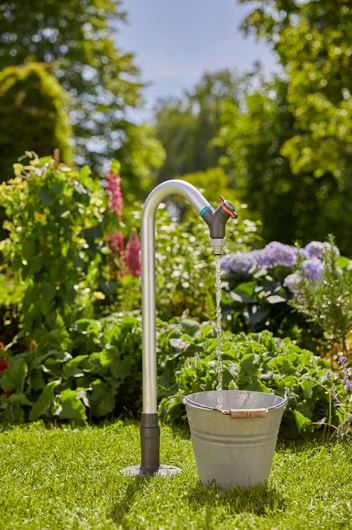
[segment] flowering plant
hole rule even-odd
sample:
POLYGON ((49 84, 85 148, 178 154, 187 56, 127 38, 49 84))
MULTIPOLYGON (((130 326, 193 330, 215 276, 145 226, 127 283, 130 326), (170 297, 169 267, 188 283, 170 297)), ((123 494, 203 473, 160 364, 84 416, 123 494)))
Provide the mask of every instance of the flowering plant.
POLYGON ((291 288, 294 296, 289 304, 302 314, 310 321, 318 325, 323 331, 328 343, 341 349, 345 354, 349 354, 348 337, 352 328, 352 277, 349 260, 345 258, 338 258, 334 241, 330 236, 329 244, 324 247, 321 258, 315 257, 307 261, 298 258, 295 276, 297 281, 292 283, 291 288))
POLYGON ((305 314, 294 310, 290 304, 299 283, 302 278, 314 284, 322 281, 324 266, 323 257, 325 252, 328 248, 339 263, 350 263, 347 259, 339 256, 339 251, 332 241, 324 242, 313 241, 303 248, 283 244, 277 241, 273 241, 260 250, 254 250, 247 252, 239 252, 224 256, 221 261, 221 265, 224 272, 223 316, 226 324, 234 331, 259 331, 263 329, 268 329, 276 333, 294 338, 300 345, 311 349, 315 349, 322 336, 323 332, 317 321, 309 324, 305 314))

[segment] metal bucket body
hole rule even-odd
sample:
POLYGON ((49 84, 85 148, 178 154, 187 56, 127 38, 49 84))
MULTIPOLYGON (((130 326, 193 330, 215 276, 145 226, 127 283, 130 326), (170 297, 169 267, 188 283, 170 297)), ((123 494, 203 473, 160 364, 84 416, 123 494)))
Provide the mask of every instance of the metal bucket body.
POLYGON ((259 392, 231 390, 204 392, 193 394, 184 399, 191 432, 194 453, 200 480, 206 485, 214 481, 221 487, 226 488, 231 486, 250 487, 260 484, 264 484, 268 480, 279 429, 286 400, 276 395, 259 392), (265 418, 247 418, 235 419, 218 411, 205 409, 200 407, 217 407, 220 393, 222 401, 221 409, 269 409, 265 418), (271 406, 277 407, 270 411, 271 406), (188 397, 193 403, 188 403, 188 397))

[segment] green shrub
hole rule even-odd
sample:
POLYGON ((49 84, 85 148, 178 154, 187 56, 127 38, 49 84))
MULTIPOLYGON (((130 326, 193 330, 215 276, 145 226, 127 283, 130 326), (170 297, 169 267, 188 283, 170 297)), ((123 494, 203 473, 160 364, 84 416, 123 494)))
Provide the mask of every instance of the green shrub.
MULTIPOLYGON (((327 389, 331 383, 327 380, 323 383, 331 365, 307 350, 302 350, 287 338, 282 340, 273 336, 269 331, 263 331, 262 333, 246 335, 242 333, 236 336, 232 335, 228 332, 223 335, 223 388, 269 392, 283 396, 287 387, 291 393, 288 405, 284 413, 280 431, 282 435, 291 438, 304 433, 311 433, 318 421, 337 421, 337 412, 330 409, 331 398, 327 389)), ((186 322, 187 332, 183 322, 173 325, 160 336, 164 372, 160 380, 167 388, 169 394, 178 386, 185 395, 197 392, 215 390, 218 383, 216 352, 217 339, 213 325, 205 324, 197 327, 186 322), (177 384, 171 385, 172 375, 176 372, 177 384)), ((161 404, 162 416, 172 421, 182 420, 186 417, 184 407, 177 397, 171 398, 164 397, 161 404)), ((337 380, 334 385, 340 385, 337 380)))
MULTIPOLYGON (((11 422, 33 421, 39 418, 49 421, 57 420, 69 420, 79 424, 105 417, 115 417, 121 414, 135 415, 140 412, 142 393, 142 333, 140 316, 114 314, 102 320, 80 319, 68 331, 62 319, 58 316, 54 330, 47 334, 38 348, 11 357, 7 355, 8 368, 0 373, 0 421, 11 422)), ((293 437, 303 433, 311 433, 316 422, 336 422, 338 412, 333 408, 331 412, 329 391, 335 393, 341 390, 339 379, 327 377, 330 364, 306 350, 301 350, 288 339, 278 340, 269 332, 234 336, 227 332, 223 338, 223 388, 242 389, 276 393, 283 396, 285 388, 291 389, 291 396, 281 426, 283 436, 293 437)), ((201 324, 193 320, 177 318, 168 324, 158 320, 158 382, 162 416, 169 421, 176 422, 185 418, 185 411, 178 399, 168 397, 180 387, 184 394, 215 389, 217 384, 216 359, 216 339, 214 326, 210 323, 201 324)))
POLYGON ((123 412, 131 414, 139 410, 141 405, 142 370, 141 365, 141 326, 139 318, 131 316, 113 315, 102 320, 82 319, 76 322, 69 333, 60 317, 57 318, 55 328, 45 336, 40 347, 8 358, 9 367, 1 372, 0 387, 3 391, 0 397, 0 421, 11 422, 33 421, 41 418, 50 421, 57 420, 70 420, 77 424, 85 423, 88 419, 98 419, 113 414, 115 417, 123 412))
POLYGON ((54 330, 57 315, 60 314, 67 324, 74 322, 82 311, 87 315, 94 301, 93 290, 97 286, 96 269, 91 265, 95 260, 102 261, 104 227, 106 223, 106 195, 99 181, 91 179, 89 167, 85 167, 79 172, 62 165, 57 166, 51 157, 39 159, 35 156, 27 166, 20 164, 15 165, 16 177, 0 185, 0 205, 4 207, 9 220, 3 224, 10 236, 0 245, 5 259, 25 283, 25 293, 22 301, 21 326, 28 342, 33 339, 38 342, 44 334, 54 330))
POLYGON ((36 63, 30 63, 22 67, 14 66, 8 67, 0 72, 0 150, 1 154, 0 163, 0 182, 11 177, 13 172, 12 165, 26 151, 35 151, 40 156, 52 155, 55 148, 59 148, 61 157, 64 162, 70 163, 72 156, 72 149, 70 145, 71 128, 65 108, 68 102, 68 97, 53 76, 49 73, 47 65, 36 63))

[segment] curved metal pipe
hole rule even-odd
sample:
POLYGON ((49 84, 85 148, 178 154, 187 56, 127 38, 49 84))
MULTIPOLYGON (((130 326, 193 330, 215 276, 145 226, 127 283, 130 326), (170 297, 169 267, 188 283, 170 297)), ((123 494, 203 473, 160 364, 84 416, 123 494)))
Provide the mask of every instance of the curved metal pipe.
POLYGON ((148 197, 143 208, 141 237, 142 253, 142 306, 143 352, 143 414, 157 414, 157 374, 156 351, 156 313, 155 290, 155 217, 158 207, 163 200, 170 195, 177 194, 186 198, 199 214, 203 209, 212 209, 209 203, 195 187, 184 181, 175 179, 164 182, 155 188, 148 197))

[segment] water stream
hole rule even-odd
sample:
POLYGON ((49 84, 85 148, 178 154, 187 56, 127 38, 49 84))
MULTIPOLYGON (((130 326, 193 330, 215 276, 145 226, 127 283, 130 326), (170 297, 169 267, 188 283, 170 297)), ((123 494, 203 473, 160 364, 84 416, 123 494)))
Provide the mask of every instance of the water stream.
POLYGON ((223 404, 222 401, 222 397, 220 391, 222 391, 222 381, 223 377, 222 370, 222 350, 221 335, 222 331, 221 322, 222 319, 220 302, 221 304, 221 280, 220 257, 218 256, 215 257, 216 261, 216 324, 217 346, 217 366, 216 370, 218 375, 218 381, 217 390, 219 391, 218 402, 218 408, 222 408, 223 404))

